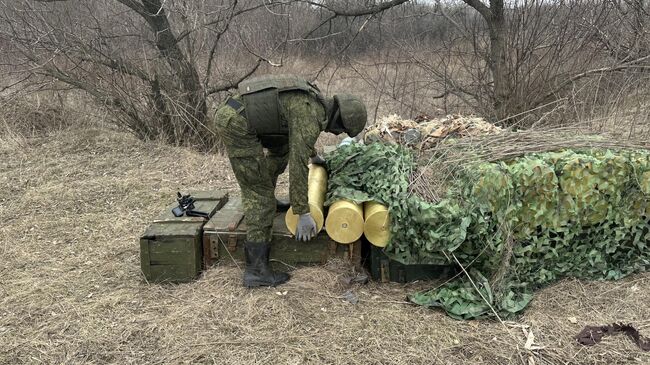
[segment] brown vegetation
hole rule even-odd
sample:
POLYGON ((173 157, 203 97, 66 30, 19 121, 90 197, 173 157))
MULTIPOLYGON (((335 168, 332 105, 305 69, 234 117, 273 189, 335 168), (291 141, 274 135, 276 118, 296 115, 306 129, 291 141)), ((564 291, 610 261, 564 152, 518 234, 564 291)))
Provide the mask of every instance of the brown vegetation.
MULTIPOLYGON (((213 148, 216 138, 210 127, 211 110, 239 80, 257 72, 296 72, 327 86, 335 74, 351 69, 374 93, 366 102, 375 108, 387 100, 394 100, 402 117, 413 117, 419 113, 453 113, 464 109, 503 124, 525 126, 542 123, 566 123, 579 118, 598 119, 632 95, 648 96, 650 58, 649 7, 643 0, 571 1, 554 3, 524 0, 508 3, 501 0, 465 0, 466 6, 454 3, 421 4, 399 0, 378 3, 294 0, 286 2, 147 0, 79 1, 75 0, 0 1, 0 47, 2 51, 2 91, 20 97, 35 92, 77 90, 99 108, 105 109, 111 121, 142 139, 156 139, 208 149, 213 148), (310 67, 296 68, 290 65, 308 59, 310 67)), ((647 105, 642 105, 634 114, 648 116, 647 105)))
POLYGON ((278 289, 247 290, 240 286, 240 269, 230 263, 211 268, 196 282, 179 285, 146 284, 140 272, 137 239, 150 219, 172 200, 176 190, 218 188, 238 191, 226 159, 150 142, 142 142, 124 133, 90 128, 59 131, 45 137, 16 140, 2 138, 0 145, 0 243, 0 363, 133 364, 208 363, 233 364, 379 364, 648 364, 650 358, 624 336, 609 337, 594 347, 580 347, 573 339, 583 326, 630 321, 646 336, 649 330, 650 275, 640 274, 618 282, 591 282, 567 280, 539 292, 525 314, 515 322, 475 321, 458 322, 438 311, 411 306, 403 301, 408 292, 430 287, 433 283, 395 284, 375 284, 347 287, 337 279, 350 269, 334 262, 324 267, 302 268, 293 272, 293 280, 278 289), (526 350, 526 330, 533 332, 536 350, 526 350), (350 289, 360 300, 356 306, 344 300, 343 294, 350 289))
POLYGON ((225 157, 170 145, 188 145, 214 151, 215 136, 209 130, 211 112, 236 82, 251 73, 297 73, 316 81, 327 94, 346 91, 364 96, 371 121, 393 112, 410 119, 422 114, 473 113, 516 128, 547 124, 576 124, 590 131, 608 130, 622 137, 646 133, 650 114, 649 4, 643 0, 479 2, 424 4, 414 2, 282 1, 38 0, 0 1, 0 219, 0 363, 171 363, 488 364, 607 364, 650 363, 650 358, 623 337, 610 337, 592 348, 579 347, 572 338, 585 326, 630 321, 647 336, 649 329, 650 276, 644 273, 615 283, 567 280, 539 292, 523 316, 514 322, 456 322, 442 313, 405 304, 405 294, 433 284, 344 286, 337 279, 349 269, 340 263, 295 270, 293 281, 281 288, 249 291, 240 287, 240 269, 229 264, 210 268, 196 283, 170 286, 145 283, 139 269, 137 238, 151 218, 173 199, 176 190, 221 188, 237 193, 236 183, 225 157), (361 301, 353 306, 342 297, 350 289, 361 301), (526 348, 527 333, 533 332, 535 349, 526 348))

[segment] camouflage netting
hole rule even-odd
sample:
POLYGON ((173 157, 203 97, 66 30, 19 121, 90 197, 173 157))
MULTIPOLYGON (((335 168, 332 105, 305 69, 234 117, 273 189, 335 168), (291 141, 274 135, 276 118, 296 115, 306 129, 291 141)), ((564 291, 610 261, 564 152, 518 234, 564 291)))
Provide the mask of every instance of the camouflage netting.
POLYGON ((531 301, 533 291, 564 277, 592 279, 618 279, 635 272, 647 270, 650 265, 650 154, 644 149, 614 149, 609 142, 602 147, 567 149, 557 152, 538 152, 491 162, 473 152, 466 154, 465 163, 455 165, 453 170, 443 169, 448 183, 440 198, 434 200, 412 192, 414 175, 419 175, 418 161, 413 151, 398 144, 371 143, 342 146, 327 157, 330 172, 329 197, 344 197, 359 201, 374 199, 388 205, 391 216, 391 241, 384 251, 393 259, 406 263, 453 264, 463 268, 464 273, 441 287, 411 295, 410 301, 428 307, 441 307, 454 318, 465 319, 498 314, 505 318, 521 311, 531 301))

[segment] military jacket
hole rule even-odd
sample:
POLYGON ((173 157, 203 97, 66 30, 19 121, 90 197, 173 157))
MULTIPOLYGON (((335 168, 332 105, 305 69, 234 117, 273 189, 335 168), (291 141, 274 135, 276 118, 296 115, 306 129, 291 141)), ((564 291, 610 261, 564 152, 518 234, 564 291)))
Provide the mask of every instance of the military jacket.
MULTIPOLYGON (((260 158, 264 158, 261 154, 261 147, 265 147, 275 151, 286 151, 286 157, 288 161, 290 189, 290 199, 293 212, 297 214, 309 213, 307 192, 308 168, 309 159, 316 154, 315 147, 316 140, 327 125, 325 107, 315 96, 302 90, 292 90, 279 93, 279 106, 281 117, 287 126, 287 134, 282 136, 281 140, 275 140, 274 146, 264 145, 245 117, 245 113, 228 105, 219 108, 215 116, 215 121, 218 126, 232 163, 237 163, 243 157, 258 156, 258 152, 249 149, 250 144, 239 143, 243 139, 254 139, 260 142, 260 158)), ((233 99, 239 102, 243 101, 241 95, 233 95, 233 99)))

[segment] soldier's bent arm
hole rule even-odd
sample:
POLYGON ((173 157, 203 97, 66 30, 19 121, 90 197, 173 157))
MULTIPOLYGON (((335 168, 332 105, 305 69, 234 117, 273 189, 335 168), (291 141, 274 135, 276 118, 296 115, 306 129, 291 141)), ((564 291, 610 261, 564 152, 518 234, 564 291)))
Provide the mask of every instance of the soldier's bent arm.
POLYGON ((325 112, 323 106, 313 97, 305 93, 288 93, 281 98, 284 114, 289 126, 289 169, 290 197, 292 209, 295 214, 304 214, 310 212, 307 193, 308 169, 309 159, 316 154, 314 145, 321 131, 321 124, 325 118, 325 112))

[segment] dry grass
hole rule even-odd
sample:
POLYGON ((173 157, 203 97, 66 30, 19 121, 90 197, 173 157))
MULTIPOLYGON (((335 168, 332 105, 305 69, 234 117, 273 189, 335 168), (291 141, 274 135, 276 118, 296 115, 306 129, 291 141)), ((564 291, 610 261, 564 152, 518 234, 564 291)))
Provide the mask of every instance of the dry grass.
POLYGON ((55 133, 38 139, 0 138, 0 340, 0 364, 74 363, 167 364, 185 363, 262 364, 508 364, 581 364, 650 363, 650 354, 641 352, 624 337, 605 338, 604 342, 588 349, 574 344, 573 337, 585 324, 602 324, 615 321, 630 322, 650 334, 650 274, 641 274, 619 282, 565 281, 539 292, 533 303, 518 321, 506 324, 490 321, 454 321, 441 312, 412 306, 403 302, 406 294, 431 284, 344 286, 336 279, 348 269, 339 264, 295 270, 293 279, 280 289, 288 294, 279 296, 274 289, 246 290, 240 286, 240 272, 234 266, 211 267, 199 281, 182 285, 154 285, 145 283, 140 272, 137 239, 149 220, 171 200, 176 189, 219 188, 238 191, 226 158, 139 141, 128 135, 93 128, 55 133), (520 326, 529 326, 542 350, 532 352, 524 349, 525 337, 520 326), (350 288, 361 298, 355 306, 340 298, 350 288), (567 318, 576 317, 576 325, 567 318))
POLYGON ((544 126, 518 131, 507 129, 495 134, 459 136, 453 135, 435 142, 419 151, 418 161, 420 165, 417 171, 412 177, 412 189, 428 201, 437 202, 444 198, 450 180, 454 180, 462 170, 475 168, 477 162, 508 161, 525 155, 570 149, 577 150, 596 149, 621 151, 626 150, 650 150, 648 139, 649 130, 632 134, 621 132, 629 129, 630 125, 621 125, 616 128, 610 128, 606 131, 594 131, 593 125, 586 123, 575 123, 570 126, 544 126))

